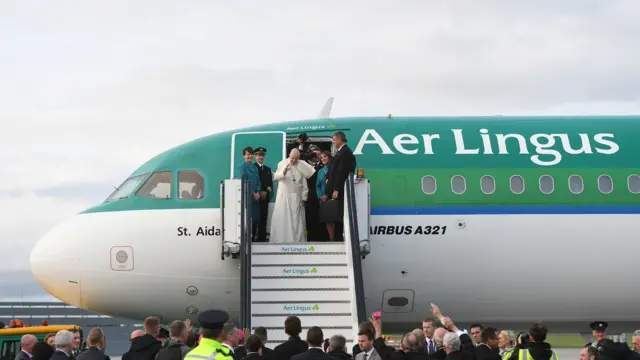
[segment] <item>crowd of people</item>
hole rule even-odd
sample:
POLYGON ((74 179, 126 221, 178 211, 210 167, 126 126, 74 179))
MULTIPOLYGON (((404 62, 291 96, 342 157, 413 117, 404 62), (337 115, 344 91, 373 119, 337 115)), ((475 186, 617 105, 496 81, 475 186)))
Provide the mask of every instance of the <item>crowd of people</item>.
MULTIPOLYGON (((399 348, 388 345, 382 333, 382 320, 377 313, 359 326, 357 343, 348 350, 346 336, 336 334, 326 339, 321 328, 314 325, 308 329, 304 340, 300 338, 302 323, 298 316, 288 316, 284 322, 284 329, 289 339, 271 349, 266 346, 268 339, 267 328, 257 326, 251 335, 249 329, 239 329, 229 321, 229 316, 225 311, 211 310, 201 313, 198 318, 201 327, 198 332, 189 321, 174 320, 167 330, 161 327, 158 318, 150 317, 144 321, 144 328, 133 332, 130 338, 130 349, 122 355, 122 360, 360 360, 561 360, 547 341, 548 328, 540 323, 533 323, 526 333, 517 334, 510 330, 501 330, 476 324, 470 325, 469 332, 459 329, 449 316, 444 316, 436 305, 432 305, 432 316, 423 320, 421 328, 417 328, 403 335, 399 348)), ((110 360, 105 351, 107 344, 106 337, 100 328, 93 328, 88 333, 85 350, 80 351, 80 332, 64 330, 48 335, 41 343, 32 335, 23 335, 21 343, 22 350, 14 360, 110 360)), ((640 329, 633 334, 633 350, 625 343, 616 343, 606 337, 607 322, 598 321, 590 324, 595 341, 585 345, 580 351, 579 360, 640 360, 640 329)))
POLYGON ((334 156, 330 151, 324 151, 310 142, 305 132, 297 137, 298 147, 291 149, 287 158, 278 163, 275 172, 264 164, 267 149, 263 147, 247 147, 243 149, 243 162, 239 164, 236 173, 236 178, 249 180, 253 196, 252 211, 252 234, 255 242, 267 242, 267 225, 269 205, 274 187, 274 181, 278 182, 274 208, 271 220, 269 241, 281 243, 286 242, 327 241, 342 241, 343 237, 342 223, 344 194, 344 185, 350 173, 355 173, 356 163, 355 157, 347 145, 347 140, 344 132, 338 131, 332 137, 336 152, 334 156))

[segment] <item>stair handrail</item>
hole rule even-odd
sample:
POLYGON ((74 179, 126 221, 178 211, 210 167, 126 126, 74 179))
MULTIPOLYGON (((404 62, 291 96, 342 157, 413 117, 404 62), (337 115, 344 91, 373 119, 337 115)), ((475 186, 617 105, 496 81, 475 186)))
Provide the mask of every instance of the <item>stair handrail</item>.
POLYGON ((350 242, 353 268, 354 282, 354 289, 356 301, 358 324, 367 321, 365 310, 364 288, 362 270, 362 264, 360 250, 359 225, 357 219, 357 207, 355 193, 354 173, 352 171, 347 178, 346 187, 346 199, 348 207, 348 212, 350 229, 344 229, 350 231, 350 242))
POLYGON ((251 181, 247 180, 243 175, 241 183, 241 224, 240 264, 241 307, 240 320, 240 329, 251 328, 251 253, 252 221, 251 217, 253 204, 251 196, 251 181))
POLYGON ((220 208, 221 228, 221 260, 225 260, 225 253, 224 249, 225 241, 225 219, 224 215, 225 211, 225 193, 226 191, 225 182, 221 180, 220 208))

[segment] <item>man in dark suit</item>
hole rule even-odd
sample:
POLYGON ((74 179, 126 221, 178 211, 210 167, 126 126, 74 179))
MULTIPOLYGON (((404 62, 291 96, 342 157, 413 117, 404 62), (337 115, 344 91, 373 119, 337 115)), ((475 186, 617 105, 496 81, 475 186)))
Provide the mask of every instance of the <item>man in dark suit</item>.
POLYGON ((323 351, 324 336, 322 331, 319 327, 315 326, 310 328, 307 332, 307 339, 308 349, 307 351, 293 356, 290 360, 335 360, 323 351))
POLYGON ((254 334, 259 337, 262 342, 262 357, 266 360, 276 360, 275 353, 273 349, 268 348, 265 344, 266 344, 268 340, 267 331, 265 327, 256 327, 254 330, 254 334))
MULTIPOLYGON (((302 331, 301 320, 296 316, 290 316, 285 319, 284 325, 285 331, 290 337, 287 341, 279 345, 274 348, 275 356, 276 360, 290 360, 293 356, 307 351, 308 347, 307 342, 301 340, 299 336, 302 331)), ((320 346, 322 346, 322 338, 320 341, 320 346)))
POLYGON ((498 348, 498 330, 492 327, 488 327, 483 330, 481 334, 481 344, 478 344, 475 348, 475 358, 478 360, 501 360, 500 353, 496 351, 498 348))
POLYGON ((154 360, 158 352, 162 347, 162 343, 156 339, 160 328, 159 319, 155 317, 147 317, 144 322, 144 331, 141 335, 134 337, 132 332, 131 345, 129 351, 122 356, 122 360, 154 360))
POLYGON ((34 335, 29 334, 22 336, 20 343, 21 345, 21 349, 20 353, 16 356, 15 360, 28 360, 32 357, 34 345, 37 343, 37 339, 34 335))
POLYGON ((259 336, 254 334, 249 336, 246 341, 246 347, 247 353, 244 359, 247 360, 258 360, 265 359, 264 348, 263 342, 259 336))
POLYGON ((449 332, 445 329, 441 327, 435 329, 433 339, 435 343, 435 351, 429 354, 432 360, 445 360, 447 354, 444 348, 443 342, 444 336, 449 332))
POLYGON ((444 335, 443 342, 443 349, 446 354, 446 360, 473 360, 473 355, 471 352, 462 350, 462 346, 461 339, 457 334, 453 333, 448 333, 444 335))
POLYGON ((254 150, 254 156, 257 162, 254 164, 258 169, 258 174, 261 186, 260 191, 259 206, 260 220, 258 226, 252 228, 252 239, 257 242, 267 242, 267 230, 266 232, 268 218, 269 204, 273 188, 273 176, 271 168, 270 168, 264 164, 264 160, 267 150, 265 147, 259 147, 254 150), (257 239, 256 236, 256 231, 257 233, 257 239))
POLYGON ((110 360, 110 357, 103 352, 106 347, 106 339, 101 329, 96 327, 91 329, 88 334, 87 338, 87 342, 88 348, 77 355, 76 360, 110 360))
POLYGON ((400 347, 400 351, 395 351, 389 354, 389 360, 430 360, 429 355, 426 354, 422 348, 422 340, 414 332, 410 332, 405 334, 402 340, 400 347))
POLYGON ((55 350, 50 360, 68 360, 72 359, 71 353, 73 346, 73 335, 71 331, 65 330, 61 330, 56 333, 54 340, 55 350))
MULTIPOLYGON (((338 131, 333 136, 333 142, 337 152, 329 166, 327 174, 327 182, 325 195, 329 198, 340 202, 339 210, 343 209, 344 193, 344 185, 350 173, 354 173, 356 168, 356 160, 354 155, 350 148, 346 145, 347 141, 346 136, 343 131, 338 131)), ((335 240, 342 241, 343 228, 341 219, 334 224, 335 240)), ((340 218, 344 214, 340 211, 340 218)))

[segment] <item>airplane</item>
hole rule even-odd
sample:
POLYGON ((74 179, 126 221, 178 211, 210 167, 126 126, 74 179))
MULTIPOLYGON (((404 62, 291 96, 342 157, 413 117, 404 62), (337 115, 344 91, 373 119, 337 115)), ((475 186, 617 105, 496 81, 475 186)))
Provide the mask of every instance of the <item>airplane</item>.
POLYGON ((539 320, 552 324, 582 327, 595 318, 609 321, 611 328, 640 319, 634 299, 640 298, 633 265, 637 259, 640 205, 639 116, 568 116, 364 117, 330 118, 331 98, 317 119, 261 125, 205 136, 165 151, 142 164, 105 201, 87 209, 53 228, 36 244, 30 256, 31 273, 43 289, 66 303, 107 315, 136 319, 152 315, 166 319, 197 318, 197 311, 212 308, 226 309, 236 319, 242 311, 242 265, 223 242, 240 232, 225 225, 225 184, 231 186, 244 146, 267 147, 266 164, 273 169, 296 145, 296 136, 305 131, 313 144, 335 153, 332 136, 342 130, 357 160, 357 177, 367 178, 366 208, 358 219, 361 242, 353 247, 361 269, 364 312, 382 311, 385 330, 418 328, 431 303, 439 304, 459 323, 487 322, 524 325, 539 320))

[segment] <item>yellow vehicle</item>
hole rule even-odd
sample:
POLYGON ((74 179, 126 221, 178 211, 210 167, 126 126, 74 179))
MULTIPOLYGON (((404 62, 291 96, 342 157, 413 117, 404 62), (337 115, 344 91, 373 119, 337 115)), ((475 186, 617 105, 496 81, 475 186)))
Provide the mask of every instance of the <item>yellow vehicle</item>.
POLYGON ((0 360, 14 360, 15 358, 21 350, 20 341, 22 336, 28 334, 34 335, 37 339, 41 341, 49 334, 54 334, 61 330, 79 331, 81 338, 81 344, 83 337, 81 327, 76 325, 52 325, 48 326, 34 326, 26 327, 8 328, 0 329, 0 360))

